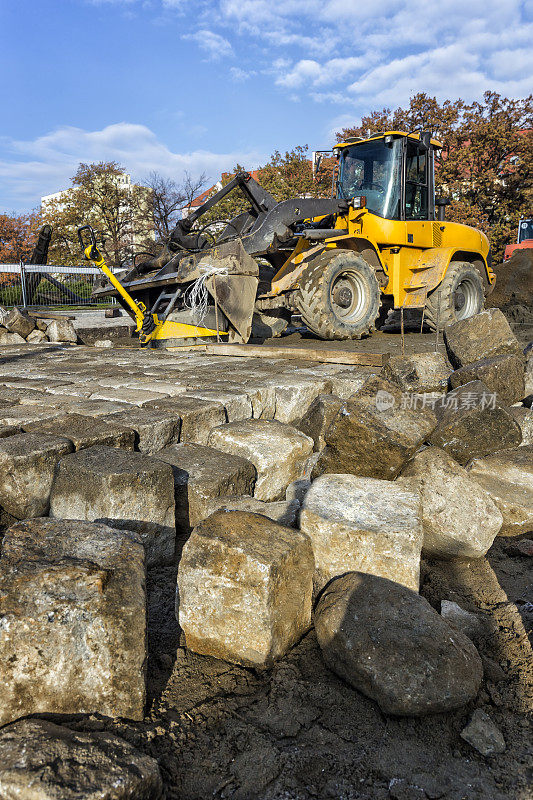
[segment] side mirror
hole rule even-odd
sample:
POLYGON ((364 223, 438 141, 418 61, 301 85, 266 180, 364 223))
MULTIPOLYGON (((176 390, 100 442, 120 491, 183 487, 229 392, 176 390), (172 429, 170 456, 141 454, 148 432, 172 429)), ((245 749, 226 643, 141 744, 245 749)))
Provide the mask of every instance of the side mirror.
POLYGON ((430 131, 424 131, 420 133, 420 148, 426 151, 429 150, 431 142, 431 137, 432 135, 430 131))

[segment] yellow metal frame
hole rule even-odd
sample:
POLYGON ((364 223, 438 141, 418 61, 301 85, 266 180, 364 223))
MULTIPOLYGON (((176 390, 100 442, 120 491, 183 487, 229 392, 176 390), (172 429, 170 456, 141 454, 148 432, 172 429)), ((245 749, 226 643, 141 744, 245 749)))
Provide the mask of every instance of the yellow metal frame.
POLYGON ((136 323, 136 330, 139 334, 139 339, 141 346, 153 345, 164 340, 209 337, 215 337, 219 335, 228 335, 227 332, 219 331, 169 320, 161 321, 155 313, 152 317, 156 327, 149 333, 142 332, 142 328, 147 309, 143 302, 138 302, 132 298, 106 264, 104 258, 94 245, 90 245, 84 249, 85 257, 100 269, 120 295, 129 308, 136 323))

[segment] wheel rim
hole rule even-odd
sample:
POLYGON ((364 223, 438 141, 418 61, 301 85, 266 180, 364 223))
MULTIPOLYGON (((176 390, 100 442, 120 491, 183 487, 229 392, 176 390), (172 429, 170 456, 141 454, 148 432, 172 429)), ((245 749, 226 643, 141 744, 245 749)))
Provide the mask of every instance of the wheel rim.
POLYGON ((344 322, 353 324, 361 319, 364 315, 367 303, 367 298, 366 283, 360 274, 354 271, 346 270, 338 275, 331 287, 330 292, 330 300, 332 308, 336 316, 344 322))
POLYGON ((478 288, 473 280, 468 277, 466 277, 459 282, 455 288, 453 296, 456 320, 466 319, 478 312, 478 288))

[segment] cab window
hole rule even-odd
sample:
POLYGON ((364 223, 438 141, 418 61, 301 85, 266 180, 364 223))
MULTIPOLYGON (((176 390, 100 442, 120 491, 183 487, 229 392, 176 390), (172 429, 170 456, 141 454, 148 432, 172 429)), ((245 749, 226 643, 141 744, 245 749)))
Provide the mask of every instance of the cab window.
POLYGON ((428 219, 428 192, 427 153, 418 149, 412 142, 408 141, 407 144, 406 167, 405 190, 405 216, 407 220, 428 219))

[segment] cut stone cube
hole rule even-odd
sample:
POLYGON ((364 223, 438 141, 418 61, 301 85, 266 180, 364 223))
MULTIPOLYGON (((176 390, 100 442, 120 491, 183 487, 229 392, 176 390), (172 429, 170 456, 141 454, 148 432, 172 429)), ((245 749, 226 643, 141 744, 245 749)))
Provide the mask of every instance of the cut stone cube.
POLYGON ((187 647, 196 652, 248 666, 265 667, 284 655, 311 626, 312 579, 314 564, 311 544, 305 534, 282 526, 260 515, 237 511, 219 511, 200 524, 185 545, 178 572, 179 622, 184 632, 187 647))
POLYGON ((40 420, 23 426, 25 431, 43 433, 65 437, 71 441, 76 451, 97 445, 105 445, 111 447, 120 447, 132 450, 134 443, 134 431, 131 429, 109 419, 109 423, 96 419, 78 414, 65 414, 46 420, 40 420))
POLYGON ((48 513, 51 490, 56 466, 61 458, 72 451, 73 445, 67 438, 37 433, 22 433, 0 439, 0 505, 10 514, 18 519, 43 516, 48 513))
POLYGON ((289 483, 305 476, 307 460, 311 454, 313 447, 313 440, 295 428, 277 421, 253 420, 230 423, 211 430, 208 444, 216 449, 246 458, 255 466, 257 473, 254 495, 257 499, 268 501, 282 499, 289 483))
POLYGON ((522 350, 506 318, 500 309, 494 308, 485 310, 473 316, 446 326, 444 330, 444 339, 451 363, 457 368, 467 365, 482 359, 506 353, 521 355, 522 350))
POLYGON ((359 477, 347 474, 328 474, 320 477, 312 483, 304 498, 300 516, 300 527, 311 539, 316 564, 315 591, 319 592, 331 579, 350 571, 356 571, 384 577, 417 591, 419 587, 420 561, 423 536, 420 496, 416 487, 390 481, 359 477))
POLYGON ((0 564, 0 670, 3 682, 0 725, 30 714, 98 714, 142 720, 144 711, 146 642, 144 554, 142 544, 134 534, 87 522, 32 519, 13 526, 5 533, 0 564))
POLYGON ((181 421, 178 415, 147 407, 138 408, 133 407, 130 409, 104 416, 100 418, 103 423, 121 425, 133 430, 135 441, 135 449, 148 454, 153 454, 167 446, 179 442, 181 421))
POLYGON ((97 446, 74 453, 61 459, 57 469, 50 501, 50 516, 57 519, 71 519, 99 521, 121 528, 135 531, 140 535, 146 550, 147 567, 168 562, 173 560, 175 544, 174 484, 171 466, 146 455, 115 448, 97 446))
POLYGON ((153 401, 147 404, 147 408, 152 408, 167 412, 178 416, 181 421, 180 441, 207 445, 210 431, 214 428, 225 423, 226 416, 222 403, 183 395, 172 398, 153 401))

